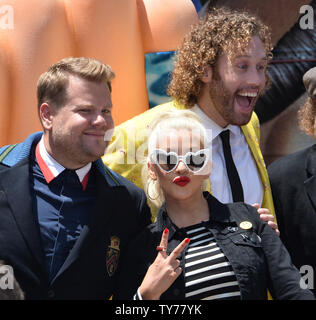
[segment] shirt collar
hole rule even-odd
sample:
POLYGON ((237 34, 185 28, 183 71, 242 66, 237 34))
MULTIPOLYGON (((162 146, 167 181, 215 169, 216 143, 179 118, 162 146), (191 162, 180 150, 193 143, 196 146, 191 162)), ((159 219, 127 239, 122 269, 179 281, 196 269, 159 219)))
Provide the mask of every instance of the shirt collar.
POLYGON ((190 110, 197 114, 201 120, 201 121, 203 125, 206 129, 210 129, 212 130, 210 139, 213 140, 223 131, 228 130, 230 130, 232 134, 236 135, 241 134, 241 130, 239 126, 229 124, 229 125, 224 128, 220 126, 204 113, 204 112, 196 103, 190 110))
MULTIPOLYGON (((45 179, 48 184, 66 169, 53 158, 48 153, 45 146, 43 137, 42 137, 36 148, 36 159, 43 174, 45 179)), ((86 189, 87 184, 90 170, 92 165, 91 162, 81 168, 76 170, 75 171, 84 189, 86 189)))

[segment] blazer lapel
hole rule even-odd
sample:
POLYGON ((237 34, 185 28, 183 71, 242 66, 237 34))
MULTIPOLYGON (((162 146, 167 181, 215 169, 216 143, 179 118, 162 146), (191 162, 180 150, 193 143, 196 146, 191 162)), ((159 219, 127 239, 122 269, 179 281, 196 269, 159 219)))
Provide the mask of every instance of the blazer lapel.
POLYGON ((19 229, 30 251, 39 263, 43 270, 45 270, 44 252, 42 247, 39 227, 37 219, 32 207, 32 199, 30 191, 29 166, 28 160, 22 161, 16 166, 4 172, 0 176, 0 182, 6 194, 7 199, 13 215, 19 229))
POLYGON ((316 209, 316 145, 313 145, 311 148, 306 160, 306 165, 307 177, 308 177, 304 182, 305 188, 314 208, 315 211, 316 209))
POLYGON ((255 129, 252 123, 252 119, 247 125, 241 126, 242 131, 245 137, 252 154, 257 166, 261 180, 264 190, 264 195, 262 205, 262 207, 269 209, 271 214, 275 215, 275 212, 273 202, 271 189, 268 175, 263 157, 260 149, 259 140, 256 134, 255 129))

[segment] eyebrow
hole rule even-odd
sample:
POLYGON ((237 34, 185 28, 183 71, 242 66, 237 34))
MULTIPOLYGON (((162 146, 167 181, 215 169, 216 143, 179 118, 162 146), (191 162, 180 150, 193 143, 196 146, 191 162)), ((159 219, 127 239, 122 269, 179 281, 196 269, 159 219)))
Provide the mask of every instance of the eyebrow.
MULTIPOLYGON (((247 55, 240 55, 242 56, 237 56, 233 59, 237 60, 235 59, 246 58, 250 58, 253 56, 247 55)), ((268 58, 269 57, 265 56, 260 59, 261 60, 268 60, 268 58)))
MULTIPOLYGON (((91 104, 83 104, 85 103, 81 104, 74 105, 75 108, 94 108, 95 106, 91 104)), ((101 107, 103 108, 108 108, 112 109, 113 108, 113 104, 108 104, 110 105, 105 105, 101 107)))

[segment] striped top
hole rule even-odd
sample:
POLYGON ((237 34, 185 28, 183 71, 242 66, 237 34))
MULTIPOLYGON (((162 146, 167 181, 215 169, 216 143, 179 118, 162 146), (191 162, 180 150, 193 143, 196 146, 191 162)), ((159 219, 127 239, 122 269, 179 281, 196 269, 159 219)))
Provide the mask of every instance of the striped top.
POLYGON ((186 231, 190 241, 185 257, 185 270, 184 274, 185 280, 185 298, 195 300, 208 300, 221 299, 240 300, 240 291, 237 279, 230 263, 217 244, 212 233, 205 227, 203 222, 196 225, 184 228, 186 231))

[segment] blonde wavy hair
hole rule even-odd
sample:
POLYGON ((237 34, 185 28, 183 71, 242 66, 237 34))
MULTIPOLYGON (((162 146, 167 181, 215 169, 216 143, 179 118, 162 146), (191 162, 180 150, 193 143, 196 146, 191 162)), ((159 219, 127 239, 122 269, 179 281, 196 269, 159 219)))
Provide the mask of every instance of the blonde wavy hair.
MULTIPOLYGON (((158 114, 152 121, 149 128, 148 143, 148 153, 147 162, 143 164, 142 171, 142 181, 147 197, 154 207, 159 208, 164 201, 164 197, 158 181, 151 178, 148 173, 147 163, 152 161, 152 156, 154 149, 156 149, 158 145, 158 140, 161 136, 162 133, 171 130, 186 130, 200 134, 199 135, 201 144, 206 148, 209 141, 205 127, 202 124, 199 117, 193 112, 189 110, 180 110, 174 109, 158 114)), ((206 180, 202 187, 203 190, 206 186, 206 180)))
MULTIPOLYGON (((269 29, 256 17, 244 12, 233 11, 226 8, 213 9, 213 10, 195 26, 185 38, 176 55, 176 60, 169 87, 168 88, 168 94, 182 104, 191 107, 196 103, 202 87, 202 83, 200 79, 206 67, 215 65, 219 57, 225 52, 229 59, 233 59, 235 53, 246 49, 250 40, 254 36, 259 36, 264 46, 268 61, 272 58, 272 50, 271 35, 269 29)), ((269 84, 269 80, 266 73, 267 84, 269 84)))
POLYGON ((308 135, 313 136, 311 137, 316 137, 316 97, 308 97, 308 98, 303 106, 299 109, 298 114, 298 120, 300 129, 306 133, 308 135))

